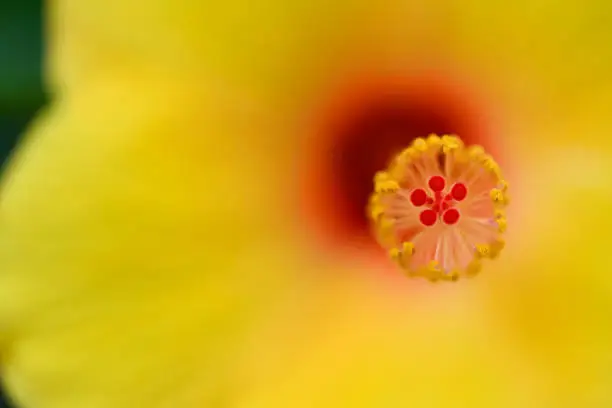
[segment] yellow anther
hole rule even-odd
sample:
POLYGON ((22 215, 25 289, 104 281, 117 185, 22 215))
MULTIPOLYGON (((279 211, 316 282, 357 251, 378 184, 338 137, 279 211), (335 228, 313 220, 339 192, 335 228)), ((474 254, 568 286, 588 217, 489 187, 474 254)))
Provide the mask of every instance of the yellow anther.
POLYGON ((413 255, 414 253, 414 244, 411 242, 403 242, 402 247, 402 253, 403 253, 407 255, 413 255))
POLYGON ((505 211, 502 209, 497 209, 496 211, 495 209, 494 216, 496 220, 498 220, 504 218, 505 218, 505 211))
POLYGON ((386 217, 381 217, 378 222, 378 225, 379 229, 383 234, 388 232, 388 231, 393 229, 395 224, 393 220, 393 219, 386 217))
POLYGON ((379 204, 381 202, 380 197, 380 195, 376 193, 370 195, 368 205, 370 206, 379 204))
POLYGON ((505 204, 506 202, 506 198, 504 192, 501 190, 496 188, 491 190, 490 195, 491 199, 497 204, 505 204))
POLYGON ((492 168, 489 170, 491 174, 493 174, 496 179, 501 179, 502 177, 502 175, 501 170, 497 164, 496 166, 492 168))
POLYGON ((459 278, 461 274, 461 271, 456 269, 452 271, 447 274, 443 275, 443 279, 449 281, 457 281, 459 278))
POLYGON ((379 228, 374 232, 378 241, 379 242, 386 247, 391 247, 395 242, 395 233, 393 229, 389 228, 385 230, 379 228))
POLYGON ((439 280, 442 276, 442 270, 438 262, 434 260, 431 260, 425 267, 424 272, 424 276, 429 279, 433 282, 439 280))
POLYGON ((441 140, 442 144, 442 149, 443 153, 447 154, 452 151, 454 151, 462 147, 462 142, 458 138, 453 136, 445 135, 446 136, 442 136, 441 140))
POLYGON ((486 170, 491 173, 492 173, 498 177, 500 176, 500 169, 498 165, 494 160, 493 158, 487 155, 485 155, 485 156, 481 158, 481 162, 480 162, 485 169, 486 170))
POLYGON ((440 137, 434 134, 431 134, 427 139, 427 144, 431 147, 436 148, 442 145, 442 141, 440 137))
POLYGON ((415 139, 412 145, 417 152, 424 152, 428 149, 428 145, 425 139, 421 138, 416 138, 418 139, 415 139))
POLYGON ((500 218, 496 220, 496 221, 498 225, 498 230, 500 233, 504 233, 506 231, 507 227, 507 222, 505 218, 500 218))
POLYGON ((414 148, 410 147, 405 149, 398 155, 396 162, 396 165, 403 166, 410 164, 412 161, 418 157, 420 153, 414 148))
POLYGON ((394 192, 398 191, 400 187, 398 182, 393 180, 383 180, 385 181, 380 181, 375 183, 375 192, 378 193, 385 193, 394 192))
POLYGON ((463 147, 463 143, 461 139, 456 136, 445 134, 447 135, 442 135, 441 139, 443 143, 453 148, 458 148, 463 147))
POLYGON ((442 274, 440 270, 436 261, 432 261, 424 266, 420 271, 419 275, 427 279, 431 282, 437 282, 442 278, 442 274))
POLYGON ((506 192, 508 189, 508 183, 504 180, 500 180, 498 184, 498 187, 501 191, 506 192))
POLYGON ((482 146, 477 145, 473 145, 468 148, 468 155, 474 160, 481 162, 482 159, 486 154, 482 146))
POLYGON ((396 262, 399 262, 400 259, 402 254, 399 248, 391 248, 389 251, 389 255, 392 260, 396 262))
POLYGON ((384 171, 380 171, 375 174, 374 179, 373 179, 375 184, 389 180, 390 178, 388 173, 384 171))
POLYGON ((407 165, 404 164, 392 163, 389 170, 390 177, 394 180, 402 180, 405 178, 406 170, 407 165))
POLYGON ((503 239, 499 238, 497 240, 493 242, 489 245, 490 251, 490 253, 489 258, 493 259, 497 258, 505 246, 505 242, 503 239))
POLYGON ((487 244, 478 244, 480 245, 476 245, 476 252, 475 254, 477 258, 487 258, 489 257, 491 253, 491 249, 489 245, 487 244))
POLYGON ((369 214, 372 220, 376 221, 380 217, 384 214, 385 211, 383 206, 379 204, 374 204, 376 205, 371 205, 369 210, 369 214))
POLYGON ((393 248, 389 250, 389 254, 393 261, 399 264, 399 266, 406 270, 408 269, 408 263, 410 259, 414 252, 414 247, 413 243, 409 242, 405 242, 401 244, 401 248, 393 248))

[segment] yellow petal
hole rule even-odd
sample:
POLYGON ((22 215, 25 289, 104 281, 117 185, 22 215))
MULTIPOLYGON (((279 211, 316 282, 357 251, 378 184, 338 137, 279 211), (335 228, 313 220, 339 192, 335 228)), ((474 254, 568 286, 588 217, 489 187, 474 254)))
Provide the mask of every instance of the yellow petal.
MULTIPOLYGON (((360 253, 337 254, 333 266, 314 271, 329 259, 305 262, 297 250, 301 238, 286 234, 285 227, 300 225, 287 216, 282 190, 296 180, 286 166, 295 164, 312 134, 302 126, 339 78, 362 72, 409 73, 433 70, 477 80, 501 113, 510 158, 523 167, 523 153, 559 144, 610 150, 606 122, 611 56, 606 42, 608 3, 578 0, 550 5, 523 0, 508 7, 476 0, 426 5, 393 0, 379 5, 363 1, 293 3, 270 0, 251 5, 236 2, 59 0, 51 4, 50 82, 58 97, 18 155, 5 182, 0 209, 0 325, 3 369, 10 391, 25 408, 228 406, 232 407, 341 406, 567 407, 611 405, 605 387, 609 333, 604 326, 609 309, 605 255, 608 217, 597 218, 610 202, 599 188, 587 193, 587 204, 572 195, 583 184, 562 190, 572 173, 540 173, 536 165, 523 170, 526 194, 536 191, 517 219, 516 247, 499 260, 498 271, 480 274, 472 291, 465 286, 416 288, 366 275, 355 276, 360 253), (590 278, 572 282, 581 266, 591 272, 590 278), (513 268, 522 272, 516 280, 498 277, 513 268), (556 204, 530 215, 545 198, 556 204), (569 308, 572 296, 580 298, 576 308, 569 308), (556 320, 561 309, 568 319, 556 320)), ((566 169, 564 157, 542 161, 532 161, 566 169)))

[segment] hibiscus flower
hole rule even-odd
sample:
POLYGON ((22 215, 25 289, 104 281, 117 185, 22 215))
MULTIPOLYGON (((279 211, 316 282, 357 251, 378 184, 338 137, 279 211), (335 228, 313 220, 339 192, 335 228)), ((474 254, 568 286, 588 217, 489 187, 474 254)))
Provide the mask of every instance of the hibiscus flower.
POLYGON ((49 4, 48 86, 55 99, 28 133, 5 175, 0 206, 0 338, 2 370, 9 393, 23 408, 82 407, 365 407, 606 407, 611 403, 611 264, 605 257, 612 199, 608 107, 611 97, 608 4, 594 1, 487 3, 479 0, 422 2, 308 1, 216 2, 152 0, 58 1, 49 4), (504 170, 510 196, 505 250, 474 278, 434 284, 405 277, 374 239, 366 212, 376 173, 414 140, 432 133, 459 135, 465 144, 483 146, 504 170))

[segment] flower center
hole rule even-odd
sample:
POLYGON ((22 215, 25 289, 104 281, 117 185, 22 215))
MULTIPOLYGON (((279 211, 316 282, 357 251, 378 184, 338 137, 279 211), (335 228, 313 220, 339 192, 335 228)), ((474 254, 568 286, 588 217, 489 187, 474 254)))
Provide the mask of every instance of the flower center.
POLYGON ((501 236, 507 227, 504 209, 508 202, 507 185, 497 164, 480 146, 465 146, 459 137, 448 135, 441 136, 431 135, 426 138, 418 138, 410 146, 397 155, 385 171, 378 172, 374 178, 374 192, 370 198, 369 208, 373 229, 380 244, 387 249, 390 256, 410 276, 420 276, 432 280, 456 280, 461 276, 473 276, 479 272, 482 258, 496 258, 505 245, 501 236))

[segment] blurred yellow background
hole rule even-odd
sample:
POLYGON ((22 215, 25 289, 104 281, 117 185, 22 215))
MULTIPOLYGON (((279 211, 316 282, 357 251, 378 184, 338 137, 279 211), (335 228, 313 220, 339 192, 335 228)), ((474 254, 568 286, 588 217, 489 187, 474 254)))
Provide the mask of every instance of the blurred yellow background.
MULTIPOLYGON (((4 175, 0 209, 0 346, 4 382, 16 405, 24 408, 329 407, 363 408, 446 407, 610 407, 612 402, 612 265, 606 254, 612 222, 612 149, 609 105, 612 101, 612 5, 601 0, 485 2, 480 0, 386 1, 215 2, 190 0, 55 0, 47 3, 48 32, 45 74, 52 102, 30 127, 4 175), (300 197, 326 192, 302 183, 306 171, 320 176, 313 184, 329 185, 342 198, 347 179, 319 171, 339 158, 318 144, 317 116, 343 84, 362 77, 420 78, 423 73, 450 81, 469 104, 472 92, 483 97, 472 123, 493 122, 491 133, 478 140, 495 146, 507 172, 513 198, 505 252, 475 279, 438 285, 409 280, 387 265, 366 241, 333 231, 332 224, 302 211, 300 197)), ((344 218, 341 201, 322 195, 331 218, 344 218)), ((378 139, 372 138, 366 146, 376 151, 378 139)))

